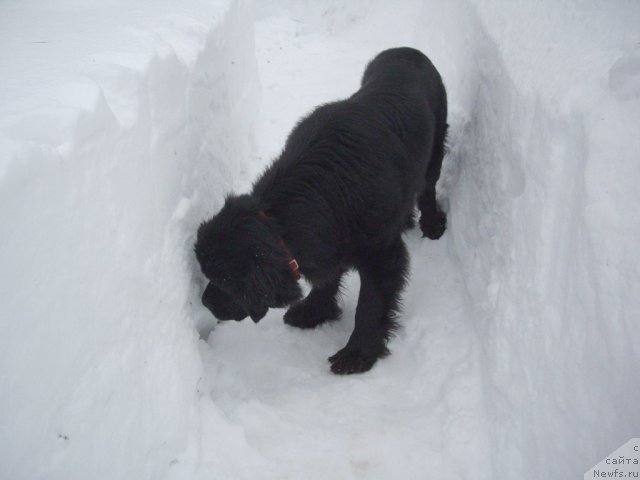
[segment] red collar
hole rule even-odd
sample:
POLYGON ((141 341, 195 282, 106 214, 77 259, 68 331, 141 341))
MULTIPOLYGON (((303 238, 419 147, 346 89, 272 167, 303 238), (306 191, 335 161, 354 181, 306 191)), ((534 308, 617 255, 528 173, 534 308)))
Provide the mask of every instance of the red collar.
MULTIPOLYGON (((292 257, 290 250, 289 250, 281 237, 279 237, 279 243, 283 248, 286 254, 288 262, 289 267, 295 280, 299 280, 301 276, 299 269, 299 265, 297 261, 292 257)), ((259 217, 262 219, 266 219, 267 217, 266 213, 262 209, 259 212, 259 217)))

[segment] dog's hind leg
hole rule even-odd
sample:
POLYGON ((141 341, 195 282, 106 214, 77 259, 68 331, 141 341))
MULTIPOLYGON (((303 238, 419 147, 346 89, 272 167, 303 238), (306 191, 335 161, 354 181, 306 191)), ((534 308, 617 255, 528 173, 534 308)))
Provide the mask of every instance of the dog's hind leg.
POLYGON ((403 241, 399 236, 392 245, 369 255, 358 268, 361 279, 361 285, 355 317, 355 328, 346 346, 330 358, 331 369, 334 373, 343 374, 359 373, 369 370, 378 359, 389 354, 387 342, 396 327, 395 316, 399 308, 399 296, 405 284, 408 267, 408 253, 403 241))
POLYGON ((418 206, 421 213, 420 221, 420 225, 423 235, 431 239, 437 239, 441 237, 446 228, 446 215, 439 206, 436 199, 436 184, 440 176, 442 163, 446 148, 445 145, 447 125, 443 130, 436 132, 430 161, 427 170, 425 179, 426 181, 425 187, 418 199, 418 206))
POLYGON ((318 286, 314 286, 311 291, 305 299, 291 306, 283 317, 286 324, 300 328, 313 328, 327 321, 338 319, 342 313, 337 303, 337 297, 340 290, 341 280, 343 272, 340 270, 336 276, 318 286))

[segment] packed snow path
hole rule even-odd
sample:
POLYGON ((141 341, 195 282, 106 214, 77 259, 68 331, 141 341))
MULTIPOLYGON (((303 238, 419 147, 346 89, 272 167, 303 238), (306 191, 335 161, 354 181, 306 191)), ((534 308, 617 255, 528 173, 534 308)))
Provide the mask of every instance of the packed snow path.
MULTIPOLYGON (((411 279, 404 297, 405 308, 400 323, 402 328, 390 346, 394 354, 383 360, 367 375, 338 378, 330 372, 327 357, 344 346, 352 330, 359 285, 357 274, 352 275, 343 296, 344 318, 311 331, 300 331, 281 322, 284 310, 272 311, 260 324, 227 322, 219 324, 209 337, 205 365, 210 394, 224 414, 242 426, 246 452, 254 463, 239 455, 233 471, 237 478, 412 478, 428 470, 442 478, 478 478, 477 471, 490 472, 486 433, 486 410, 483 403, 477 338, 455 255, 451 251, 448 235, 436 242, 420 238, 416 229, 405 236, 411 253, 411 279), (455 460, 459 455, 469 460, 461 464, 455 460)), ((267 160, 276 157, 289 131, 298 119, 316 105, 345 96, 355 91, 373 49, 368 38, 351 40, 324 34, 304 42, 304 49, 296 39, 300 27, 293 18, 276 16, 259 24, 256 34, 260 79, 265 88, 257 130, 256 175, 267 160)), ((238 455, 237 444, 215 454, 233 458, 238 455)))
POLYGON ((210 2, 159 0, 153 4, 106 0, 97 11, 73 0, 51 3, 34 1, 0 5, 3 75, 0 79, 0 300, 0 479, 25 479, 383 479, 396 478, 565 480, 575 478, 640 431, 640 313, 639 196, 640 6, 632 2, 495 0, 210 2), (349 276, 343 297, 344 319, 307 332, 283 325, 283 311, 272 311, 257 326, 249 321, 217 324, 198 299, 204 284, 191 250, 198 223, 219 209, 225 192, 242 192, 280 150, 294 122, 317 105, 355 92, 367 61, 384 48, 410 45, 427 53, 442 74, 450 98, 450 146, 439 190, 448 211, 448 230, 438 242, 421 238, 415 230, 405 235, 412 259, 399 334, 389 344, 393 353, 365 374, 345 377, 330 374, 327 358, 345 344, 352 329, 359 278, 349 276))

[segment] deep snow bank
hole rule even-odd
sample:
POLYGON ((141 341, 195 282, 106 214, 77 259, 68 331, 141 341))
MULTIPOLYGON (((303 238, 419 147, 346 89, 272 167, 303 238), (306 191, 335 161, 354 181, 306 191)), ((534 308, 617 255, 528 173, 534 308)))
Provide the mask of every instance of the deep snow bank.
MULTIPOLYGON (((482 352, 486 400, 492 432, 492 457, 496 478, 572 478, 639 432, 640 424, 640 383, 636 368, 640 363, 640 306, 638 298, 640 259, 635 247, 640 236, 638 181, 640 172, 637 156, 640 149, 640 104, 637 48, 640 9, 627 3, 521 2, 447 2, 425 29, 423 47, 464 34, 466 51, 455 58, 464 75, 445 75, 455 108, 449 166, 450 230, 472 303, 482 352)), ((425 20, 433 19, 433 7, 425 8, 425 20)))
MULTIPOLYGON (((40 76, 36 89, 28 83, 2 112, 3 168, 0 189, 1 334, 0 339, 0 458, 2 478, 161 478, 187 442, 187 434, 197 422, 197 384, 202 372, 190 303, 197 291, 190 241, 198 221, 210 211, 236 176, 250 151, 250 112, 255 110, 255 61, 250 22, 244 7, 223 2, 213 5, 193 3, 177 8, 113 3, 94 10, 71 2, 53 7, 3 4, 4 34, 13 42, 2 47, 14 62, 3 71, 12 83, 28 74, 40 76), (71 70, 81 64, 82 78, 75 80, 56 76, 61 61, 71 70), (32 48, 49 46, 55 51, 48 67, 46 54, 33 55, 32 48), (85 47, 72 45, 89 37, 91 58, 85 59, 85 47), (83 36, 75 30, 78 25, 98 30, 83 36)), ((3 84, 3 96, 20 91, 18 84, 3 84)))

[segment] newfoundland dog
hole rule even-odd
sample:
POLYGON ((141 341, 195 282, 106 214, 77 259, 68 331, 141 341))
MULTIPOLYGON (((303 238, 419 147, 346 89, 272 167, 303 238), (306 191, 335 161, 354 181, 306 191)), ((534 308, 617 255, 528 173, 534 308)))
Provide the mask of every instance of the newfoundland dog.
POLYGON ((396 325, 400 294, 407 279, 408 255, 401 233, 413 225, 413 212, 416 199, 421 214, 419 222, 423 235, 436 240, 445 231, 446 217, 437 204, 435 194, 445 148, 447 109, 446 93, 440 75, 429 59, 419 51, 411 48, 395 48, 381 52, 366 67, 359 90, 346 99, 320 106, 298 123, 290 134, 280 155, 255 182, 251 193, 228 196, 221 211, 200 226, 195 247, 196 256, 209 283, 202 297, 203 302, 219 320, 240 320, 249 315, 255 323, 265 316, 269 308, 290 306, 284 317, 285 324, 301 328, 312 328, 342 315, 337 300, 343 273, 354 268, 360 274, 361 284, 355 316, 355 327, 345 347, 329 358, 333 373, 349 374, 368 371, 378 359, 388 354, 387 342, 396 325), (313 287, 303 300, 299 279, 302 274, 313 287))

